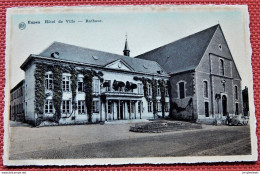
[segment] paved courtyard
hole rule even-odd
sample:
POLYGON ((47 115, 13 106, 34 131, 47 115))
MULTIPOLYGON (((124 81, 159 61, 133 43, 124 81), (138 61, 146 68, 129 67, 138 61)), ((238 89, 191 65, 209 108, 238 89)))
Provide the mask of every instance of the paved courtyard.
POLYGON ((142 157, 179 156, 217 155, 232 155, 251 154, 250 133, 249 126, 221 126, 203 125, 201 129, 187 130, 159 133, 137 133, 129 131, 129 127, 136 123, 129 123, 107 124, 102 125, 98 124, 86 125, 57 126, 49 127, 32 128, 25 125, 12 124, 10 131, 10 159, 37 159, 80 158, 135 157, 142 157))

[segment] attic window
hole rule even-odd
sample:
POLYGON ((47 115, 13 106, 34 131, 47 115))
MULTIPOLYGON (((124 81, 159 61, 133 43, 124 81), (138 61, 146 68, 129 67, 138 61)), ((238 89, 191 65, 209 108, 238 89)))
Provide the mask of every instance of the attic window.
POLYGON ((222 49, 222 45, 220 43, 218 46, 221 51, 222 49))
POLYGON ((142 66, 146 69, 147 69, 149 68, 145 65, 142 66))
POLYGON ((51 54, 51 57, 55 58, 59 58, 59 54, 60 56, 59 52, 55 52, 51 54))
POLYGON ((93 56, 91 57, 95 60, 98 60, 98 57, 97 56, 93 56))
POLYGON ((157 72, 158 74, 162 74, 164 72, 162 70, 158 70, 157 72))

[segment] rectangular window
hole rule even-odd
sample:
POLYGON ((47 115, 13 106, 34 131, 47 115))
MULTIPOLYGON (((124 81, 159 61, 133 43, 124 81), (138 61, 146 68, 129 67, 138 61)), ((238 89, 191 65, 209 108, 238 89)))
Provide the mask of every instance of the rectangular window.
POLYGON ((204 97, 207 98, 208 98, 208 82, 207 81, 203 81, 204 97))
POLYGON ((236 103, 235 106, 235 115, 238 115, 239 114, 239 110, 238 103, 236 103))
POLYGON ((157 96, 161 96, 160 87, 161 86, 157 85, 157 96))
POLYGON ((137 85, 138 89, 138 94, 143 94, 143 84, 142 83, 138 83, 137 85))
POLYGON ((79 100, 78 103, 78 114, 85 114, 86 113, 85 106, 85 101, 83 100, 79 100))
POLYGON ((165 112, 169 112, 169 102, 165 102, 165 112))
POLYGON ((45 110, 44 110, 46 114, 50 114, 53 113, 53 104, 52 100, 46 100, 45 103, 45 110))
POLYGON ((166 96, 169 96, 169 92, 168 89, 169 91, 168 86, 166 83, 165 88, 165 92, 166 96))
POLYGON ((207 102, 205 102, 205 116, 208 117, 209 117, 209 103, 207 102))
POLYGON ((62 103, 62 113, 65 114, 69 114, 71 109, 70 104, 71 106, 71 101, 69 100, 63 100, 62 103))
POLYGON ((224 60, 220 59, 219 64, 220 75, 224 76, 224 60))
POLYGON ((63 91, 70 91, 70 76, 63 75, 62 80, 62 87, 63 91))
POLYGON ((157 105, 158 112, 162 112, 162 107, 161 102, 158 102, 157 105))
POLYGON ((111 90, 111 80, 105 80, 104 85, 106 92, 112 91, 111 90))
POLYGON ((99 93, 99 79, 93 79, 93 93, 99 93))
POLYGON ((179 95, 180 99, 186 98, 185 97, 185 87, 184 82, 180 82, 179 85, 179 95))
POLYGON ((93 101, 93 113, 99 113, 99 101, 93 101))
POLYGON ((235 86, 235 99, 238 99, 238 88, 239 87, 235 86))
POLYGON ((151 96, 152 94, 152 86, 149 82, 148 84, 148 96, 151 96))
POLYGON ((152 102, 148 102, 148 112, 152 112, 152 102))
POLYGON ((46 73, 45 76, 45 89, 52 90, 53 88, 53 74, 51 73, 46 73))
POLYGON ((78 78, 78 92, 84 92, 83 78, 78 78))

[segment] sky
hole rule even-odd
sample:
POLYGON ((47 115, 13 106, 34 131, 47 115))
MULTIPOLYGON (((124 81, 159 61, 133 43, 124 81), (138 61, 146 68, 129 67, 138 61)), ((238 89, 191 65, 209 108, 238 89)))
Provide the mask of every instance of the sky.
POLYGON ((168 7, 159 9, 151 8, 138 9, 134 7, 130 10, 122 7, 108 8, 103 7, 98 9, 92 8, 84 8, 65 11, 61 8, 44 12, 40 10, 33 10, 33 14, 29 14, 25 9, 23 14, 13 14, 10 19, 10 49, 10 88, 14 87, 20 80, 24 79, 24 73, 20 68, 20 66, 30 54, 38 54, 45 49, 55 41, 63 42, 69 44, 100 50, 117 54, 123 54, 125 39, 127 33, 128 44, 130 48, 130 56, 133 57, 174 41, 205 29, 215 25, 220 24, 242 79, 242 86, 250 86, 252 81, 250 49, 249 44, 247 13, 239 8, 232 9, 226 8, 220 8, 213 7, 193 8, 168 7), (26 23, 26 28, 22 30, 18 27, 21 22, 26 23), (55 23, 46 24, 44 20, 55 20, 55 23), (90 22, 86 23, 86 20, 91 20, 93 19, 98 20, 103 22, 90 22), (28 24, 29 21, 40 21, 40 24, 28 24), (67 23, 66 20, 74 20, 76 23, 67 23), (57 23, 60 19, 64 23, 57 23))

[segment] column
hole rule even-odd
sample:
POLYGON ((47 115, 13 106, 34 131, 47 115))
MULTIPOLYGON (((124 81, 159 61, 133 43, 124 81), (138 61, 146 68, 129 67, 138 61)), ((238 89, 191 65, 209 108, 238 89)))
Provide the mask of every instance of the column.
POLYGON ((120 102, 122 101, 118 100, 118 114, 117 112, 118 116, 118 120, 120 120, 120 111, 121 113, 120 108, 120 102))
POLYGON ((129 112, 130 110, 129 115, 129 119, 133 119, 131 118, 132 114, 132 101, 130 100, 129 104, 130 102, 129 108, 129 112))
POLYGON ((107 121, 107 111, 108 113, 107 107, 108 101, 105 101, 105 121, 107 121))
POLYGON ((127 106, 127 102, 125 100, 124 105, 124 117, 125 121, 127 119, 126 116, 127 111, 128 113, 127 106))
POLYGON ((114 113, 115 109, 114 108, 114 104, 115 104, 113 100, 112 102, 112 107, 113 119, 114 121, 114 113))
POLYGON ((137 101, 134 101, 134 108, 135 120, 137 118, 136 116, 138 109, 137 111, 138 107, 137 109, 138 105, 136 106, 137 101))

